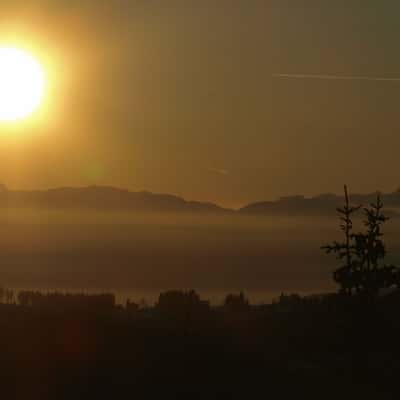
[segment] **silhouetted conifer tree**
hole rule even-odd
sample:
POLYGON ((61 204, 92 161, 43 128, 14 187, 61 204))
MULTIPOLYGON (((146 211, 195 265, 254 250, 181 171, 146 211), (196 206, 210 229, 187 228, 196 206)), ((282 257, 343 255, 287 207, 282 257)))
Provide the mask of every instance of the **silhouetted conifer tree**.
POLYGON ((345 204, 342 208, 338 207, 337 210, 341 222, 339 227, 344 234, 344 241, 340 242, 336 241, 321 248, 329 254, 331 253, 336 254, 338 259, 345 263, 334 272, 334 280, 340 285, 343 292, 351 293, 352 288, 356 286, 352 282, 354 275, 354 271, 357 267, 357 263, 353 258, 353 254, 355 249, 352 243, 352 235, 353 223, 352 218, 353 214, 359 210, 362 206, 351 206, 346 184, 344 187, 345 200, 345 204))
POLYGON ((365 217, 364 224, 366 228, 366 233, 361 233, 353 234, 355 254, 357 255, 360 270, 362 274, 362 285, 363 289, 371 294, 386 286, 383 272, 386 267, 380 264, 380 260, 384 260, 386 253, 386 249, 383 240, 382 225, 389 219, 382 213, 383 205, 379 192, 375 203, 371 203, 369 207, 363 207, 365 217))
POLYGON ((394 285, 400 287, 400 269, 395 266, 387 266, 382 263, 386 255, 386 249, 383 240, 382 226, 388 219, 383 213, 383 205, 379 192, 377 195, 376 202, 372 203, 367 207, 363 208, 365 218, 364 223, 366 232, 352 233, 353 226, 352 219, 353 214, 361 208, 361 206, 350 206, 349 198, 346 185, 345 188, 345 207, 336 209, 340 215, 341 223, 340 227, 346 239, 342 242, 335 241, 331 244, 321 247, 328 253, 332 253, 336 254, 338 259, 344 261, 344 265, 340 266, 333 274, 334 279, 341 287, 341 291, 345 293, 351 294, 354 289, 358 292, 362 292, 374 296, 380 289, 390 287, 394 285))

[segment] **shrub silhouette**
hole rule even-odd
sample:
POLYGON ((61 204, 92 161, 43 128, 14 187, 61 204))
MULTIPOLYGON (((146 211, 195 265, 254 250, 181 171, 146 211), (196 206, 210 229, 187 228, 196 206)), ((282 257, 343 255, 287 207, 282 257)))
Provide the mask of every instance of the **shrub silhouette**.
POLYGON ((173 317, 180 318, 189 318, 193 316, 198 316, 208 312, 210 308, 209 302, 201 300, 199 295, 193 290, 187 292, 175 290, 160 293, 158 301, 155 308, 163 314, 173 317))
POLYGON ((240 292, 238 295, 234 294, 228 294, 225 299, 224 303, 224 307, 226 311, 233 312, 245 312, 249 310, 250 306, 249 300, 246 298, 243 292, 240 292))

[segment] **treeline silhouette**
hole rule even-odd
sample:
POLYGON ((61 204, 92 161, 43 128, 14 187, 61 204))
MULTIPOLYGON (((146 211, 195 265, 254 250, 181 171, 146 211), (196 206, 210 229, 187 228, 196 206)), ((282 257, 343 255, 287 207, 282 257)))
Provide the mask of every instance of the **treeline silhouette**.
MULTIPOLYGON (((116 303, 116 296, 112 293, 93 294, 89 293, 47 292, 23 290, 16 292, 13 290, 0 287, 0 304, 24 308, 71 312, 121 311, 126 310, 128 313, 156 311, 161 314, 173 316, 188 315, 199 315, 211 312, 212 308, 209 301, 201 299, 198 293, 193 290, 188 291, 174 290, 167 291, 160 293, 158 300, 153 307, 150 307, 144 299, 139 304, 127 298, 125 306, 116 303)), ((249 311, 250 303, 245 294, 241 292, 238 294, 228 294, 222 306, 216 307, 229 311, 249 311)))
POLYGON ((49 308, 66 311, 67 310, 75 311, 86 310, 90 311, 101 310, 112 310, 115 306, 115 294, 101 294, 97 295, 91 294, 71 294, 67 293, 65 294, 56 292, 44 294, 38 291, 20 291, 18 294, 18 301, 21 306, 29 306, 43 308, 49 308))

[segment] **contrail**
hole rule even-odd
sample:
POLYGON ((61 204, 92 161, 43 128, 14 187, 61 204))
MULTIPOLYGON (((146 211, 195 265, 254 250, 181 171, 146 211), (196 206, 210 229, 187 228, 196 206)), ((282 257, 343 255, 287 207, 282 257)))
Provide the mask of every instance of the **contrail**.
POLYGON ((351 76, 333 75, 311 74, 290 74, 276 73, 271 76, 275 78, 298 79, 308 79, 331 80, 337 80, 360 81, 366 81, 387 82, 400 82, 400 78, 387 78, 383 77, 361 76, 351 76))

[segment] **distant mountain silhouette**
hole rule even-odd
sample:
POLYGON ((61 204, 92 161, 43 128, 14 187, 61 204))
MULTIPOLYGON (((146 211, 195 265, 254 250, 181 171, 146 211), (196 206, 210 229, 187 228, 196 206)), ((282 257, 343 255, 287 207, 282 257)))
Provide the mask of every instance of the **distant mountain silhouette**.
MULTIPOLYGON (((262 201, 249 204, 237 210, 225 208, 211 202, 188 201, 178 196, 167 194, 160 194, 143 191, 136 192, 108 186, 68 187, 63 187, 44 190, 9 190, 5 185, 0 185, 0 207, 15 208, 79 209, 150 212, 183 212, 221 214, 234 213, 240 215, 295 216, 306 216, 310 215, 321 216, 332 216, 335 212, 335 208, 343 204, 343 196, 328 193, 309 198, 299 195, 283 197, 275 201, 262 201)), ((382 200, 389 216, 400 215, 400 191, 386 194, 382 194, 382 200)), ((367 205, 375 200, 376 193, 351 195, 351 201, 355 204, 367 205)))
POLYGON ((78 208, 89 209, 152 212, 195 212, 218 213, 225 213, 230 211, 212 203, 193 201, 187 201, 180 197, 167 194, 157 194, 145 191, 135 192, 107 186, 94 186, 74 188, 75 187, 65 187, 46 190, 18 191, 8 190, 4 185, 0 185, 0 207, 9 207, 58 208, 63 209, 78 208))
MULTIPOLYGON (((292 215, 299 216, 314 215, 318 216, 329 215, 333 215, 336 208, 343 205, 344 197, 328 193, 309 198, 300 195, 283 197, 276 201, 268 201, 251 203, 240 209, 238 213, 245 214, 286 215, 292 215)), ((400 192, 392 192, 394 193, 382 194, 381 197, 389 216, 394 216, 399 215, 397 210, 400 210, 400 192)), ((351 195, 351 202, 358 205, 368 205, 376 199, 376 193, 368 194, 355 194, 351 195)))

